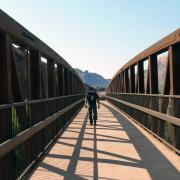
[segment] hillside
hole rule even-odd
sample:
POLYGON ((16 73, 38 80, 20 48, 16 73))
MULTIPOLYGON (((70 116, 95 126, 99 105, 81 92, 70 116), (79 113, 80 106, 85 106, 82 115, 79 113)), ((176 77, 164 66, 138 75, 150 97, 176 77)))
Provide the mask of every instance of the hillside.
POLYGON ((79 75, 83 81, 85 83, 89 85, 89 86, 98 87, 106 87, 108 84, 110 80, 108 79, 106 79, 100 75, 96 73, 92 73, 87 70, 85 71, 83 71, 77 68, 75 68, 75 70, 79 75))

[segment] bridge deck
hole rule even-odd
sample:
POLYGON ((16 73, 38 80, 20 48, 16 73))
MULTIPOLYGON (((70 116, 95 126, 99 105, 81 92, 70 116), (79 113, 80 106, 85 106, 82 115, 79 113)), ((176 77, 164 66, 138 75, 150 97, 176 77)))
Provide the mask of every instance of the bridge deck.
POLYGON ((180 157, 147 132, 132 121, 127 119, 106 102, 102 104, 98 113, 99 117, 96 127, 90 126, 87 115, 87 109, 82 109, 81 111, 63 134, 57 141, 55 145, 39 165, 30 178, 32 180, 41 180, 49 179, 47 180, 65 179, 69 180, 82 179, 119 180, 123 180, 124 179, 129 180, 164 179, 175 179, 180 180, 180 157))

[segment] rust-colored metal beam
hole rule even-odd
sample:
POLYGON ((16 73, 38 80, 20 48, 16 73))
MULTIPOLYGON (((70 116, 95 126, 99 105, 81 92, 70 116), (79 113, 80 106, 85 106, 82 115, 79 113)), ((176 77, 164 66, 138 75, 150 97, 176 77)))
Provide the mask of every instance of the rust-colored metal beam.
POLYGON ((178 95, 180 95, 180 83, 179 79, 180 75, 180 43, 178 44, 177 44, 170 46, 169 51, 170 55, 169 53, 170 63, 170 78, 171 94, 178 95))
POLYGON ((0 31, 4 31, 11 35, 14 38, 12 39, 18 43, 18 44, 26 46, 27 43, 31 49, 36 49, 40 51, 41 51, 42 55, 47 58, 56 59, 56 61, 62 64, 68 68, 72 70, 74 69, 60 56, 48 46, 34 35, 21 25, 1 10, 0 11, 0 22, 3 22, 1 23, 0 24, 0 31))
POLYGON ((130 66, 130 81, 131 93, 135 93, 135 71, 134 66, 130 66))
POLYGON ((155 55, 151 55, 153 56, 149 56, 149 76, 150 92, 152 94, 158 94, 158 73, 157 56, 155 55))
POLYGON ((13 98, 12 97, 11 78, 11 42, 10 37, 6 34, 4 33, 0 33, 0 104, 4 104, 12 102, 13 98))
POLYGON ((42 96, 41 75, 41 55, 39 51, 35 50, 31 50, 30 53, 30 89, 31 95, 30 99, 33 100, 41 98, 42 96))
POLYGON ((180 122, 179 118, 174 117, 169 115, 158 112, 147 108, 142 107, 138 105, 137 105, 124 101, 108 96, 107 97, 109 98, 116 101, 126 105, 130 107, 146 113, 158 118, 159 118, 164 121, 168 122, 177 126, 180 126, 180 122))
POLYGON ((24 100, 22 89, 21 82, 20 83, 20 78, 16 63, 15 53, 13 48, 11 48, 11 66, 12 82, 12 86, 13 98, 15 102, 19 102, 24 100))
POLYGON ((163 94, 166 95, 170 94, 170 60, 171 62, 170 58, 171 60, 170 54, 171 56, 170 48, 169 46, 168 53, 168 57, 166 71, 165 79, 165 83, 164 87, 163 94))
POLYGON ((64 91, 64 79, 63 75, 64 77, 63 71, 63 67, 60 63, 57 67, 58 73, 58 96, 63 96, 64 94, 63 89, 64 91))
POLYGON ((81 82, 82 83, 83 83, 82 81, 75 71, 70 65, 68 62, 67 62, 58 54, 47 45, 38 38, 33 34, 25 28, 12 18, 4 12, 1 9, 0 11, 0 33, 3 32, 5 32, 10 35, 14 42, 21 46, 28 47, 29 50, 33 50, 35 49, 41 53, 41 56, 45 57, 47 59, 54 59, 57 64, 61 64, 65 67, 69 69, 74 74, 78 77, 81 82))
POLYGON ((56 93, 56 90, 55 81, 56 83, 55 78, 55 61, 52 59, 48 59, 47 63, 48 79, 48 97, 50 98, 55 97, 56 93))
POLYGON ((68 95, 69 89, 69 85, 68 78, 69 80, 68 75, 68 69, 64 68, 64 92, 65 94, 63 95, 68 95))
POLYGON ((138 87, 138 93, 144 93, 144 70, 143 61, 139 61, 137 65, 137 69, 138 83, 137 81, 138 87))
POLYGON ((161 53, 162 52, 168 50, 168 47, 179 42, 180 42, 180 29, 177 29, 177 30, 170 34, 165 37, 151 46, 140 53, 132 59, 129 62, 119 69, 119 71, 114 75, 112 79, 113 79, 122 71, 132 65, 133 65, 139 61, 144 60, 142 59, 147 59, 150 55, 155 54, 161 53))
POLYGON ((126 93, 130 92, 129 89, 129 82, 128 69, 124 71, 125 82, 126 92, 126 93))
MULTIPOLYGON (((11 77, 12 79, 11 72, 11 40, 9 36, 5 33, 0 33, 0 104, 5 104, 12 103, 13 98, 12 96, 11 77)), ((0 144, 9 138, 12 137, 12 115, 11 110, 0 111, 0 144)), ((13 171, 12 170, 13 164, 11 160, 13 154, 9 154, 11 155, 5 157, 0 160, 0 173, 2 173, 1 177, 3 177, 7 179, 11 179, 13 171)))

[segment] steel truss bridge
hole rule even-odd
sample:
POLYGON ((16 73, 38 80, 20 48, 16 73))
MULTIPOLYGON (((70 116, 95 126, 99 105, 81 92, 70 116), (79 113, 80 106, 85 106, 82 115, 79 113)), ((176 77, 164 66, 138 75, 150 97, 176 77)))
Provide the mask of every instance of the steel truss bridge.
POLYGON ((88 120, 87 109, 83 108, 86 89, 81 79, 71 66, 58 54, 43 42, 5 13, 0 10, 0 180, 29 179, 108 179, 180 179, 180 80, 180 29, 170 34, 136 56, 121 68, 113 77, 106 91, 106 101, 102 101, 96 126, 90 126, 88 120))

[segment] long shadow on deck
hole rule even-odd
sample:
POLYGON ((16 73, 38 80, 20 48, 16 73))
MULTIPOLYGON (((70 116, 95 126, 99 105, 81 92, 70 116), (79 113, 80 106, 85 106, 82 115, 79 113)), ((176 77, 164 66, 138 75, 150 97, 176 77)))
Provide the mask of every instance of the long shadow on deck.
POLYGON ((164 180, 167 179, 175 180, 175 179, 179 180, 180 178, 179 173, 169 162, 153 144, 132 124, 123 117, 118 111, 107 105, 103 104, 104 107, 108 109, 117 120, 117 122, 113 122, 114 124, 110 126, 107 126, 102 123, 107 122, 112 122, 107 119, 111 116, 105 116, 106 120, 98 121, 100 122, 97 127, 90 126, 92 127, 87 129, 93 129, 93 132, 85 132, 88 121, 88 117, 86 114, 84 121, 76 121, 71 123, 78 124, 80 129, 71 127, 65 130, 71 132, 78 133, 78 137, 63 137, 59 140, 78 140, 74 145, 69 142, 58 141, 57 143, 70 147, 74 148, 72 156, 68 155, 54 154, 48 154, 47 157, 54 158, 66 159, 70 160, 68 167, 66 171, 43 162, 40 166, 50 171, 63 176, 65 180, 75 180, 90 179, 99 180, 97 179, 106 180, 117 180, 119 179, 103 177, 103 176, 99 174, 98 163, 103 163, 140 168, 146 169, 153 180, 157 178, 157 173, 156 169, 158 168, 159 172, 159 177, 164 180), (141 159, 139 160, 119 154, 114 153, 103 150, 98 149, 97 142, 99 141, 113 142, 124 143, 132 143, 134 146, 141 159), (93 172, 92 176, 88 175, 87 176, 78 174, 76 174, 76 169, 79 161, 93 162, 93 172), (102 128, 105 130, 125 130, 128 136, 129 136, 129 140, 118 137, 97 133, 97 130, 102 128), (80 157, 80 150, 85 150, 93 152, 93 157, 80 157), (93 148, 83 146, 83 141, 93 141, 93 148), (105 158, 98 158, 98 154, 101 154, 111 156, 117 158, 116 160, 105 158), (88 138, 84 137, 85 134, 93 137, 88 138), (153 163, 155 157, 158 163, 153 163), (137 135, 141 140, 142 141, 138 141, 137 135))
MULTIPOLYGON (((75 174, 76 169, 78 161, 78 159, 80 152, 83 139, 83 138, 85 131, 88 118, 87 112, 86 115, 82 125, 80 133, 78 131, 74 131, 74 132, 79 133, 79 137, 78 135, 76 146, 75 144, 74 149, 72 156, 68 156, 56 154, 47 154, 46 158, 47 157, 56 158, 65 159, 69 159, 70 161, 70 162, 66 171, 62 169, 56 167, 50 164, 43 162, 41 162, 40 167, 41 167, 48 170, 49 171, 58 174, 62 176, 64 176, 64 180, 81 180, 85 179, 81 177, 80 176, 75 174)), ((79 119, 84 118, 83 115, 81 118, 79 115, 79 119)), ((81 123, 83 122, 81 121, 80 121, 81 123)), ((67 128, 66 132, 68 130, 67 128)))
POLYGON ((106 104, 103 103, 103 106, 107 108, 114 116, 118 121, 124 129, 129 137, 132 144, 133 144, 141 159, 142 160, 138 161, 138 165, 136 165, 145 169, 149 172, 149 174, 153 180, 159 178, 157 179, 170 180, 176 180, 180 179, 180 174, 178 171, 168 160, 149 140, 131 123, 124 118, 120 113, 119 111, 106 104), (157 170, 158 168, 158 172, 157 174, 157 170))

